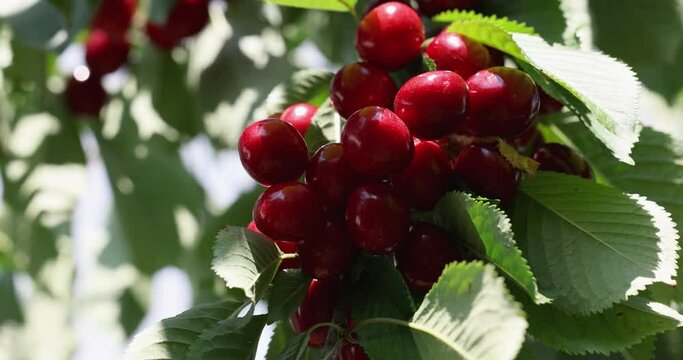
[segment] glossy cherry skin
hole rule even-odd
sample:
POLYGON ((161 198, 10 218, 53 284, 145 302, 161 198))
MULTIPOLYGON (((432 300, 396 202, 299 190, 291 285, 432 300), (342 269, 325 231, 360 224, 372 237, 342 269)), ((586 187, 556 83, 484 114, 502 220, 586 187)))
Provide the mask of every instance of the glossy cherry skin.
POLYGON ((515 138, 506 140, 509 144, 513 145, 520 154, 530 155, 538 148, 544 144, 544 139, 536 124, 515 138))
POLYGON ((380 68, 365 62, 359 62, 346 65, 336 73, 331 86, 331 93, 330 97, 333 105, 337 111, 342 117, 347 118, 360 109, 369 106, 391 107, 396 91, 396 86, 388 73, 380 68))
POLYGON ((343 146, 339 143, 332 143, 324 146, 319 149, 310 160, 306 173, 306 181, 323 199, 327 205, 337 208, 344 208, 346 205, 346 201, 351 192, 359 185, 362 179, 351 167, 345 155, 343 146))
POLYGON ((101 75, 113 72, 126 63, 130 49, 130 44, 123 36, 114 34, 100 29, 95 29, 90 34, 85 44, 86 58, 86 62, 92 74, 101 75))
POLYGON ((416 140, 413 159, 409 166, 399 173, 393 176, 391 180, 393 185, 412 208, 419 210, 429 210, 433 208, 436 203, 449 189, 453 179, 453 172, 451 160, 448 155, 437 143, 430 141, 422 141, 416 140))
POLYGON ((564 106, 564 104, 552 97, 541 89, 539 89, 540 99, 540 103, 539 114, 549 114, 559 112, 564 106))
POLYGON ((344 220, 343 216, 331 215, 327 219, 323 228, 319 231, 311 234, 304 240, 299 243, 299 251, 302 268, 306 273, 315 278, 320 279, 335 277, 339 276, 347 270, 354 260, 357 254, 358 250, 356 246, 351 239, 344 220))
POLYGON ((471 144, 463 149, 459 154, 454 162, 455 174, 476 193, 483 196, 490 198, 500 199, 504 201, 510 200, 514 195, 517 189, 521 175, 520 171, 514 168, 500 153, 495 144, 471 144))
POLYGON ((464 118, 467 104, 467 86, 464 80, 457 73, 450 71, 431 71, 416 76, 407 81, 399 90, 394 101, 395 113, 405 122, 413 136, 426 140, 435 140, 455 131, 464 118))
POLYGON ((147 35, 153 44, 158 48, 164 50, 170 50, 174 48, 180 44, 181 39, 176 37, 164 26, 150 22, 145 23, 145 30, 147 35))
POLYGON ((345 155, 350 165, 357 173, 372 178, 383 178, 400 171, 409 164, 412 158, 414 149, 412 138, 409 129, 401 119, 388 109, 374 106, 361 109, 352 115, 346 123, 342 133, 342 142, 345 155))
POLYGON ((288 106, 280 116, 280 119, 292 125, 304 136, 310 125, 317 110, 317 107, 313 105, 305 103, 298 103, 288 106))
POLYGON ((410 212, 407 204, 393 188, 386 184, 376 183, 361 186, 354 191, 349 198, 346 213, 347 226, 354 240, 360 249, 372 254, 381 254, 393 251, 397 245, 407 238, 410 225, 410 212))
POLYGON ((137 4, 137 0, 103 0, 96 12, 93 18, 92 29, 99 29, 113 34, 122 35, 128 30, 131 25, 132 20, 137 4))
POLYGON ((65 93, 66 101, 68 106, 74 113, 98 117, 101 109, 105 105, 108 96, 101 84, 101 78, 94 76, 90 76, 86 81, 79 81, 72 77, 69 81, 65 93))
POLYGON ((308 160, 308 149, 302 136, 291 124, 278 119, 265 119, 249 125, 242 133, 238 144, 238 149, 241 161, 246 171, 258 182, 264 185, 269 185, 298 179, 304 173, 308 160))
POLYGON ((477 4, 478 0, 417 0, 419 11, 426 16, 430 17, 435 15, 441 12, 454 9, 471 9, 477 4))
MULTIPOLYGON (((295 331, 300 333, 306 331, 316 324, 324 322, 331 322, 339 294, 340 281, 335 278, 331 279, 313 279, 302 302, 296 312, 292 315, 291 322, 292 326, 295 331)), ((327 337, 328 327, 320 327, 312 332, 310 335, 308 346, 318 348, 324 346, 327 337)))
MULTIPOLYGON (((276 245, 283 253, 288 254, 296 254, 298 250, 297 243, 285 241, 272 240, 276 245)), ((296 269, 301 267, 300 259, 298 258, 292 258, 284 259, 280 265, 279 270, 286 269, 296 269)), ((263 234, 256 226, 255 222, 251 221, 246 228, 258 233, 263 234)))
POLYGON ((433 60, 438 70, 448 70, 456 73, 466 79, 477 72, 490 67, 491 60, 487 48, 482 44, 457 33, 443 31, 433 39, 425 51, 426 55, 433 60))
POLYGON ((377 6, 365 15, 359 25, 356 37, 356 48, 360 56, 369 62, 377 65, 388 70, 395 70, 405 66, 420 56, 422 43, 425 39, 425 31, 424 26, 418 14, 408 5, 398 2, 389 2, 377 6))
POLYGON ((413 225, 408 238, 405 242, 400 244, 396 252, 397 267, 402 273, 409 286, 420 291, 428 291, 438 279, 446 265, 454 261, 458 258, 458 254, 454 245, 449 239, 448 235, 442 228, 426 222, 420 222, 413 225))
POLYGON ((533 155, 533 159, 540 163, 539 170, 544 171, 551 171, 580 176, 589 179, 593 179, 592 169, 585 159, 570 148, 565 145, 557 143, 547 143, 538 148, 533 155))
POLYGON ((529 75, 519 70, 505 67, 494 67, 476 73, 467 80, 469 95, 467 107, 467 117, 460 127, 459 132, 464 134, 481 137, 492 136, 499 136, 505 138, 510 138, 518 136, 534 124, 538 114, 540 102, 538 90, 534 82, 529 75))
POLYGON ((208 22, 209 18, 208 6, 209 0, 179 0, 170 12, 167 19, 166 28, 177 38, 181 38, 191 36, 200 32, 208 22))
POLYGON ((324 223, 324 206, 316 192, 306 185, 296 182, 286 182, 273 185, 265 190, 257 200, 253 210, 253 219, 257 227, 268 237, 282 241, 297 241, 302 240, 322 227, 324 223))
POLYGON ((358 344, 345 343, 337 352, 335 355, 334 360, 369 360, 369 359, 365 352, 363 348, 358 344))

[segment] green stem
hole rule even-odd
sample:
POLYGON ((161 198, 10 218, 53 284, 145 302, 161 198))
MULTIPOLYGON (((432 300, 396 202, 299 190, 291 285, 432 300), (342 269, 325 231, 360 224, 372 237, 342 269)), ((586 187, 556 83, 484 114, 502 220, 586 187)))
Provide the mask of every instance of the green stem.
POLYGON ((281 260, 292 259, 298 258, 298 253, 285 253, 280 256, 281 260))
POLYGON ((336 0, 344 6, 346 7, 356 23, 357 24, 361 23, 360 22, 360 18, 353 5, 352 7, 346 0, 336 0))
POLYGON ((378 318, 374 318, 366 319, 361 321, 355 325, 354 330, 368 325, 385 323, 383 324, 392 324, 402 326, 410 327, 410 323, 406 321, 392 318, 376 317, 378 318))
POLYGON ((324 322, 320 323, 317 323, 307 330, 308 335, 309 335, 314 331, 319 328, 324 327, 329 327, 333 328, 338 332, 340 332, 344 330, 342 327, 337 324, 329 322, 324 322))

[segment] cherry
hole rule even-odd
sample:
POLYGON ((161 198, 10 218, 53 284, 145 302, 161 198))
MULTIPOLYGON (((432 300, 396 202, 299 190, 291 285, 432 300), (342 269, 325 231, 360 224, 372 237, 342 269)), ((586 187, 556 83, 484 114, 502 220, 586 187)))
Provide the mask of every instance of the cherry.
POLYGON ((137 0, 103 0, 97 10, 92 23, 92 29, 99 29, 114 34, 122 35, 129 29, 137 4, 137 0))
POLYGON ((410 212, 408 206, 392 187, 386 184, 378 183, 364 185, 355 190, 349 198, 346 213, 347 226, 357 246, 368 253, 377 254, 388 253, 395 249, 398 244, 407 238, 410 225, 410 212))
POLYGON ((266 236, 283 241, 296 241, 303 240, 308 235, 313 233, 323 225, 324 219, 323 215, 324 207, 317 194, 309 186, 296 182, 286 182, 274 185, 266 189, 257 200, 253 210, 253 218, 256 225, 266 236))
POLYGON ((148 36, 152 42, 159 48, 163 50, 170 50, 174 48, 180 44, 180 38, 178 38, 168 30, 165 26, 157 24, 151 22, 147 22, 145 26, 145 30, 148 36))
POLYGON ((504 66, 505 62, 505 54, 501 51, 495 48, 491 47, 485 46, 488 51, 489 55, 490 63, 489 67, 491 67, 504 66))
MULTIPOLYGON (((291 320, 292 326, 295 331, 300 333, 306 331, 315 325, 324 322, 331 322, 339 293, 340 281, 335 278, 332 279, 313 279, 302 302, 297 310, 292 316, 291 320)), ((310 334, 308 346, 318 348, 324 346, 327 337, 328 327, 319 327, 310 334)))
POLYGON ((364 16, 359 25, 356 37, 356 48, 360 56, 367 61, 389 70, 394 70, 404 67, 420 56, 422 43, 425 39, 425 31, 424 26, 418 14, 408 5, 394 1, 379 5, 364 16))
POLYGON ((564 104, 557 100, 541 89, 539 89, 540 99, 540 103, 539 114, 547 114, 559 112, 563 108, 564 104))
POLYGON ((447 70, 455 72, 463 78, 467 78, 479 71, 490 67, 491 60, 487 48, 483 45, 464 36, 456 33, 443 31, 433 39, 425 51, 426 55, 434 61, 438 70, 447 70))
POLYGON ((258 182, 265 185, 269 185, 285 181, 290 181, 298 179, 306 168, 308 160, 308 150, 304 140, 300 133, 290 124, 278 119, 265 119, 251 124, 244 130, 239 139, 238 148, 241 161, 247 172, 258 182))
POLYGON ((315 190, 316 190, 326 203, 335 207, 345 207, 348 196, 359 184, 361 180, 360 176, 354 172, 346 158, 342 144, 338 143, 331 143, 322 147, 315 153, 310 162, 306 171, 306 182, 315 190))
POLYGON ((69 80, 65 93, 66 101, 69 107, 74 113, 88 115, 94 117, 98 117, 101 109, 107 101, 107 94, 101 84, 101 79, 96 76, 90 76, 87 80, 80 81, 73 77, 69 80))
POLYGON ((130 45, 128 41, 122 36, 99 29, 94 29, 88 38, 85 45, 86 55, 86 62, 92 74, 103 75, 115 71, 127 61, 130 45))
POLYGON ((593 174, 590 165, 581 156, 565 145, 557 143, 548 143, 543 145, 534 152, 533 157, 540 165, 538 170, 558 172, 567 174, 580 176, 589 179, 593 179, 593 174))
POLYGON ((467 80, 469 91, 467 117, 460 127, 459 132, 469 135, 482 137, 489 136, 499 136, 505 138, 516 137, 533 125, 539 110, 539 95, 537 87, 529 75, 519 70, 505 67, 493 67, 476 73, 467 80))
POLYGON ((524 154, 531 154, 538 148, 544 144, 544 140, 542 135, 536 125, 534 125, 515 138, 507 140, 508 143, 514 146, 519 153, 524 154))
POLYGON ((430 17, 435 15, 441 12, 454 9, 470 9, 474 7, 478 1, 476 0, 417 0, 419 11, 426 16, 430 17))
POLYGON ((305 103, 297 103, 291 105, 285 109, 283 113, 280 115, 280 119, 292 125, 300 132, 302 136, 306 134, 307 129, 308 129, 317 110, 317 107, 313 105, 305 103))
POLYGON ((173 36, 179 39, 197 34, 201 31, 208 22, 209 18, 208 6, 209 0, 179 0, 169 14, 167 20, 166 27, 173 36))
POLYGON ((314 278, 321 279, 338 276, 347 270, 354 260, 357 253, 357 249, 350 237, 343 217, 337 216, 330 216, 322 229, 310 235, 304 240, 299 243, 299 253, 303 270, 314 278))
POLYGON ((369 360, 369 359, 364 350, 359 344, 353 344, 347 342, 338 350, 333 360, 369 360))
POLYGON ((396 113, 405 123, 413 135, 421 139, 432 140, 437 139, 455 131, 460 123, 464 119, 467 102, 467 86, 464 80, 457 74, 451 71, 433 71, 421 74, 410 79, 399 89, 394 101, 394 108, 396 113))
POLYGON ((400 244, 396 252, 397 267, 402 273, 407 283, 413 288, 420 291, 428 291, 438 279, 447 264, 457 259, 458 255, 454 245, 450 241, 447 233, 441 228, 426 222, 420 222, 413 225, 408 238, 405 242, 400 244))
POLYGON ((346 119, 359 109, 368 106, 374 106, 391 107, 396 91, 396 87, 393 81, 387 72, 375 66, 365 62, 359 62, 346 65, 336 73, 331 86, 331 101, 338 113, 346 119))
MULTIPOLYGON (((297 243, 284 241, 273 240, 276 245, 283 253, 288 254, 296 254, 298 250, 297 243)), ((281 264, 279 268, 280 270, 285 269, 296 269, 301 267, 300 260, 297 256, 297 258, 292 258, 284 259, 281 264)), ((251 230, 260 234, 263 233, 257 228, 255 223, 252 221, 248 224, 247 229, 251 230)))
POLYGON ((500 199, 504 201, 510 200, 515 193, 521 176, 520 171, 514 168, 500 153, 495 144, 472 144, 462 149, 454 162, 455 174, 476 193, 486 197, 500 199))
POLYGON ((374 178, 383 178, 401 170, 410 163, 414 150, 412 138, 409 130, 401 119, 388 109, 375 106, 363 108, 352 115, 346 123, 342 133, 342 142, 345 156, 353 169, 360 174, 374 178))
POLYGON ((437 144, 431 141, 423 141, 415 140, 415 150, 412 162, 401 172, 392 177, 392 183, 397 190, 406 200, 411 207, 420 210, 427 210, 432 209, 440 197, 448 191, 453 179, 453 173, 451 161, 447 153, 437 144))

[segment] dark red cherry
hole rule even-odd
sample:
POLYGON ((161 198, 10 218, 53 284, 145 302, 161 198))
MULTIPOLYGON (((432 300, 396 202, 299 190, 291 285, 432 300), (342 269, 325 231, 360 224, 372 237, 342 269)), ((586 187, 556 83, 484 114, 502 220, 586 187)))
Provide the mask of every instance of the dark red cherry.
POLYGON ((359 344, 345 343, 337 352, 333 360, 369 360, 369 359, 364 350, 359 344))
MULTIPOLYGON (((297 243, 293 242, 273 240, 276 245, 283 253, 288 254, 296 254, 298 249, 297 243)), ((279 268, 280 270, 285 269, 296 269, 301 267, 300 259, 298 258, 292 258, 284 259, 281 264, 279 268)), ((246 228, 258 233, 263 234, 256 226, 255 222, 251 221, 246 228)))
POLYGON ((517 190, 521 173, 510 164, 501 154, 495 144, 471 144, 463 149, 459 154, 454 162, 455 174, 476 193, 486 197, 500 199, 505 201, 510 200, 517 190))
POLYGON ((130 43, 122 36, 99 29, 94 29, 90 34, 85 44, 86 62, 92 74, 101 75, 113 72, 126 63, 130 49, 130 43))
POLYGON ((535 151, 538 148, 544 144, 544 139, 536 124, 515 138, 506 140, 509 144, 513 145, 520 154, 525 154, 529 155, 535 151))
POLYGON ((593 174, 590 166, 587 161, 569 147, 565 145, 557 143, 547 143, 538 148, 533 155, 533 159, 540 163, 539 170, 544 171, 551 171, 580 176, 589 179, 593 179, 593 174))
POLYGON ((168 30, 165 26, 156 24, 151 22, 147 22, 145 26, 145 30, 148 36, 154 45, 159 48, 163 50, 170 50, 174 48, 180 44, 180 38, 178 38, 168 30))
POLYGON ((458 254, 454 245, 449 239, 448 235, 442 228, 426 222, 420 222, 413 225, 407 240, 400 244, 396 252, 397 267, 402 273, 408 285, 417 290, 424 291, 428 291, 438 279, 446 265, 454 261, 458 258, 458 254))
POLYGON ((313 117, 317 111, 317 107, 313 105, 305 103, 298 103, 288 106, 280 116, 280 119, 292 125, 304 136, 312 121, 313 117))
POLYGON ((540 99, 540 103, 539 114, 549 114, 559 112, 563 108, 564 104, 557 100, 541 89, 539 89, 540 99))
POLYGON ((360 174, 373 178, 382 178, 400 171, 409 164, 412 158, 414 149, 409 129, 401 119, 388 109, 375 106, 371 106, 362 109, 353 114, 346 123, 342 133, 342 142, 346 159, 354 170, 360 174))
POLYGON ((425 31, 424 26, 418 14, 408 5, 398 2, 388 2, 376 7, 364 16, 358 27, 356 38, 356 48, 360 56, 367 61, 389 70, 395 70, 405 66, 420 56, 422 43, 425 39, 425 31))
POLYGON ((505 138, 509 138, 518 136, 534 124, 539 111, 539 95, 537 87, 529 75, 519 70, 505 67, 495 67, 480 71, 467 80, 469 95, 467 107, 467 117, 461 125, 459 132, 464 134, 481 137, 490 136, 499 136, 505 138))
POLYGON ((362 178, 351 167, 344 153, 343 145, 339 143, 331 143, 320 148, 310 160, 306 173, 306 181, 313 189, 317 191, 326 203, 334 207, 345 207, 348 196, 359 184, 362 178))
POLYGON ((420 210, 428 210, 432 209, 438 200, 448 191, 453 179, 452 163, 448 155, 437 143, 430 141, 423 141, 415 140, 415 150, 412 162, 401 172, 392 177, 392 183, 397 190, 408 203, 410 207, 420 210))
POLYGON ((365 62, 359 62, 346 65, 336 73, 331 86, 331 101, 338 113, 346 119, 359 109, 369 106, 374 106, 391 107, 396 91, 396 87, 393 81, 387 72, 377 67, 365 62))
POLYGON ((286 181, 296 180, 301 176, 306 168, 308 160, 308 149, 302 136, 291 124, 278 119, 266 119, 251 124, 243 132, 239 140, 238 147, 241 162, 248 173, 258 182, 264 185, 269 185, 286 181))
POLYGON ((308 235, 318 230, 324 223, 324 206, 317 194, 309 186, 296 182, 287 182, 273 185, 265 190, 257 200, 253 210, 253 219, 257 227, 268 237, 282 241, 297 241, 305 239, 308 235))
MULTIPOLYGON (((340 281, 335 278, 330 279, 313 279, 302 302, 297 310, 292 316, 291 321, 293 329, 297 332, 305 332, 313 326, 320 323, 331 321, 333 316, 339 293, 340 281)), ((308 346, 318 348, 324 346, 327 337, 328 327, 319 327, 310 334, 308 346)))
POLYGON ((103 0, 101 3, 94 16, 91 28, 94 29, 99 29, 113 34, 122 35, 129 29, 137 4, 137 0, 103 0))
POLYGON ((347 226, 357 246, 368 253, 377 254, 388 253, 395 249, 398 244, 407 238, 410 225, 410 214, 409 207, 396 191, 387 184, 377 183, 361 186, 353 192, 349 198, 346 213, 347 226))
POLYGON ((487 48, 482 44, 457 33, 443 31, 433 39, 426 50, 426 55, 433 60, 438 70, 448 70, 456 73, 465 79, 479 71, 490 67, 491 62, 487 48))
POLYGON ((303 270, 312 277, 319 279, 323 279, 338 276, 345 272, 352 263, 356 256, 358 250, 351 239, 343 217, 331 215, 326 221, 324 227, 320 230, 310 235, 304 240, 299 243, 299 252, 303 270))
POLYGON ((486 46, 487 49, 489 54, 490 63, 489 67, 505 66, 505 54, 501 51, 495 48, 486 46))
POLYGON ((73 77, 69 81, 65 93, 66 101, 68 106, 74 113, 98 117, 101 109, 105 104, 107 100, 107 94, 101 84, 101 79, 96 76, 90 76, 87 80, 80 81, 73 77))
POLYGON ((441 12, 454 9, 471 9, 477 4, 478 0, 417 0, 419 11, 426 16, 430 17, 435 15, 441 12))
POLYGON ((421 139, 435 140, 455 131, 465 116, 467 101, 467 86, 464 80, 455 72, 447 71, 431 71, 416 76, 407 81, 399 90, 394 101, 394 108, 396 113, 408 127, 412 135, 421 139))
POLYGON ((191 36, 200 32, 207 23, 209 19, 208 4, 209 0, 179 0, 169 14, 167 20, 166 27, 171 34, 177 38, 181 38, 191 36))

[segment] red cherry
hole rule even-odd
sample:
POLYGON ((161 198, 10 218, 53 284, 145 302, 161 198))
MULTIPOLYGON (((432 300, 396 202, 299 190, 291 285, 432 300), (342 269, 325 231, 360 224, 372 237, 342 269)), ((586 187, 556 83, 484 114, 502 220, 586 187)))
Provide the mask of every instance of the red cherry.
POLYGON ((428 210, 432 209, 441 196, 448 191, 453 179, 453 173, 451 161, 447 153, 437 144, 431 141, 422 141, 416 140, 414 156, 412 162, 401 172, 392 177, 392 183, 398 191, 408 203, 411 207, 420 210, 428 210))
POLYGON ((565 105, 551 96, 541 89, 539 89, 540 99, 540 103, 539 114, 549 114, 559 112, 565 105))
POLYGON ((86 62, 92 74, 101 75, 113 72, 126 63, 130 49, 130 43, 122 36, 99 29, 94 29, 90 34, 85 44, 86 56, 86 62))
POLYGON ((99 29, 113 34, 122 35, 129 29, 137 4, 137 0, 103 0, 95 13, 91 27, 94 29, 99 29))
POLYGON ((557 143, 547 143, 538 148, 533 155, 533 159, 540 163, 539 170, 544 171, 551 171, 580 176, 589 179, 593 179, 593 174, 590 165, 581 156, 565 145, 557 143))
POLYGON ((419 11, 426 16, 430 17, 435 15, 441 12, 454 9, 471 9, 477 4, 478 0, 417 0, 419 11))
POLYGON ((369 360, 369 359, 365 352, 363 348, 358 344, 345 343, 338 351, 335 356, 334 360, 369 360))
MULTIPOLYGON (((331 322, 339 293, 340 281, 337 279, 327 279, 323 280, 313 279, 301 304, 291 319, 292 326, 295 331, 300 333, 306 331, 315 325, 324 322, 331 322)), ((324 346, 327 337, 328 327, 320 327, 312 332, 309 339, 308 346, 318 348, 324 346)))
POLYGON ((332 143, 324 146, 319 149, 312 158, 306 171, 306 181, 313 189, 317 191, 326 203, 335 207, 344 207, 349 194, 358 186, 361 180, 360 176, 354 172, 346 158, 342 144, 338 143, 332 143))
POLYGON ((446 265, 458 258, 458 255, 454 245, 450 241, 447 233, 441 228, 429 223, 424 222, 420 222, 413 225, 407 241, 400 244, 396 252, 397 267, 402 273, 408 285, 415 289, 422 291, 428 291, 438 279, 446 265))
POLYGON ((394 101, 394 108, 396 113, 408 127, 413 135, 421 139, 432 140, 437 139, 455 131, 460 123, 464 119, 467 102, 467 86, 464 80, 456 73, 449 71, 433 71, 421 74, 410 79, 399 89, 394 101))
MULTIPOLYGON (((276 245, 283 253, 288 254, 296 254, 298 249, 297 244, 293 242, 290 242, 273 240, 276 245)), ((296 269, 301 267, 300 260, 297 256, 297 258, 292 258, 284 259, 280 265, 279 270, 286 269, 296 269)), ((251 221, 246 228, 263 235, 268 237, 260 231, 256 226, 255 222, 251 221)))
POLYGON ((306 168, 308 160, 308 150, 304 140, 300 133, 290 124, 278 119, 265 119, 249 125, 243 132, 239 140, 238 147, 241 162, 248 173, 258 182, 264 185, 269 185, 286 181, 292 181, 298 179, 306 168))
POLYGON ((539 96, 537 87, 529 75, 517 69, 502 67, 494 67, 489 69, 480 71, 467 80, 469 94, 466 119, 461 125, 459 132, 469 135, 482 137, 489 136, 499 136, 505 138, 517 137, 535 123, 539 108, 539 96))
POLYGON ((164 26, 160 25, 151 22, 147 22, 145 26, 146 33, 154 45, 163 50, 170 50, 174 48, 180 44, 180 38, 178 38, 173 34, 164 26))
POLYGON ((455 72, 463 78, 467 78, 479 71, 490 67, 490 61, 489 53, 485 46, 460 34, 445 31, 437 35, 429 45, 426 50, 426 55, 434 61, 438 70, 447 70, 455 72))
POLYGON ((356 49, 363 59, 389 70, 394 70, 404 67, 420 56, 422 43, 425 39, 425 31, 424 26, 419 16, 410 6, 395 1, 382 4, 376 7, 364 16, 358 27, 356 38, 356 49))
POLYGON ((396 86, 388 73, 381 69, 365 62, 359 62, 346 65, 336 73, 331 86, 331 101, 338 113, 346 119, 359 109, 368 106, 374 106, 391 107, 396 91, 396 86))
POLYGON ((507 140, 509 144, 513 145, 520 154, 528 154, 533 153, 536 149, 544 144, 544 140, 542 135, 536 125, 534 125, 515 138, 507 140))
POLYGON ((305 103, 295 103, 286 108, 279 118, 284 121, 292 125, 304 136, 312 121, 313 117, 317 111, 317 107, 313 105, 305 103))
POLYGON ((375 106, 361 109, 352 115, 347 121, 342 133, 342 142, 346 158, 353 169, 360 174, 374 178, 382 178, 400 171, 410 163, 414 150, 412 138, 408 129, 404 122, 390 110, 375 106))
POLYGON ((99 117, 100 110, 105 104, 107 100, 107 94, 101 84, 101 79, 96 76, 90 76, 87 80, 80 81, 73 77, 69 81, 65 93, 66 100, 69 107, 74 113, 88 115, 94 117, 99 117))
POLYGON ((347 226, 353 239, 360 248, 368 253, 379 254, 391 252, 401 242, 407 238, 410 225, 410 212, 408 206, 400 196, 388 185, 379 183, 364 185, 354 191, 349 198, 346 213, 347 226))
POLYGON ((476 193, 485 197, 501 199, 505 201, 510 200, 516 192, 521 174, 519 170, 515 169, 500 153, 495 144, 471 144, 463 149, 456 158, 454 165, 456 175, 476 193))
POLYGON ((167 20, 166 27, 171 34, 176 38, 180 39, 186 37, 194 35, 200 32, 208 22, 209 18, 208 6, 209 0, 179 0, 169 14, 167 20))
POLYGON ((297 241, 305 239, 307 235, 314 233, 323 225, 324 221, 323 213, 324 207, 317 194, 308 186, 297 182, 287 182, 274 185, 266 189, 257 200, 253 210, 253 218, 256 225, 266 236, 283 241, 297 241))
POLYGON ((308 236, 307 238, 299 243, 299 252, 303 270, 314 278, 321 279, 339 276, 349 268, 355 258, 357 253, 357 249, 350 237, 343 217, 330 216, 321 230, 308 236))
POLYGON ((505 62, 505 54, 501 51, 495 48, 491 47, 485 46, 488 51, 489 55, 490 63, 489 67, 491 67, 504 66, 505 62))

